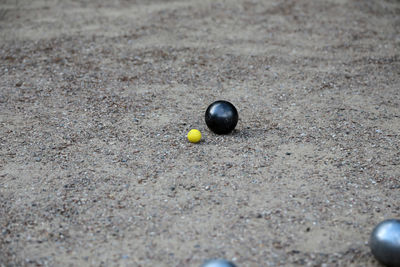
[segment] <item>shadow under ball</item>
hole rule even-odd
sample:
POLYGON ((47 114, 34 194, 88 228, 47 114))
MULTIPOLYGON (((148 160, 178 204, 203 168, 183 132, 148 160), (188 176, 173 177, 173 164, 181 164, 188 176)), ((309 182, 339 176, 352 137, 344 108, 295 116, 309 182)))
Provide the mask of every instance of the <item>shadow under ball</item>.
POLYGON ((234 105, 227 101, 220 100, 211 104, 207 109, 205 115, 205 121, 207 125, 210 130, 217 134, 227 134, 233 131, 237 124, 239 116, 237 110, 234 105))
POLYGON ((400 220, 396 219, 390 219, 381 222, 374 228, 371 234, 370 239, 370 247, 372 253, 378 261, 387 266, 394 267, 400 267, 400 220))

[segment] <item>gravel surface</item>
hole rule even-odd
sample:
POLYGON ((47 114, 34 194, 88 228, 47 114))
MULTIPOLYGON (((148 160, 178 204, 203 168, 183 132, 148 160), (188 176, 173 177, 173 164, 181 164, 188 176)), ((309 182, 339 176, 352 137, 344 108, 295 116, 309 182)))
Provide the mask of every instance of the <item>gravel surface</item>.
POLYGON ((96 0, 0 0, 0 266, 198 266, 208 258, 226 258, 239 266, 378 266, 368 247, 369 236, 374 226, 385 218, 400 218, 400 2, 395 0, 260 1, 252 0, 174 0, 96 0), (239 110, 239 123, 231 135, 219 136, 209 132, 204 121, 204 113, 208 105, 220 98, 232 102, 239 110), (188 143, 186 135, 191 128, 200 129, 204 140, 198 144, 188 143))

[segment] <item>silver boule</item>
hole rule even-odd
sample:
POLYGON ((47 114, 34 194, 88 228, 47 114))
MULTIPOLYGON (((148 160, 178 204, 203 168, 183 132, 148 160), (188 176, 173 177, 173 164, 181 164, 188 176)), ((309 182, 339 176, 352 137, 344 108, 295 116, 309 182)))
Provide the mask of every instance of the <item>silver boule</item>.
POLYGON ((372 253, 378 261, 387 266, 394 267, 400 267, 400 220, 396 219, 388 219, 390 220, 385 220, 378 224, 373 230, 371 234, 369 243, 372 253))
POLYGON ((221 259, 216 259, 212 260, 209 260, 204 263, 201 267, 235 267, 237 266, 227 260, 221 259))

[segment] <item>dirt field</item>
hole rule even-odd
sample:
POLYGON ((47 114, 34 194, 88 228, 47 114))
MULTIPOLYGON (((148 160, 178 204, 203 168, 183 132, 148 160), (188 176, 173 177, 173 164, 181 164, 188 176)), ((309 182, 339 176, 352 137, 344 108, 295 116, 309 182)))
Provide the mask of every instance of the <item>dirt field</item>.
POLYGON ((240 266, 379 266, 369 251, 368 240, 372 228, 383 219, 400 218, 400 2, 395 0, 258 1, 254 0, 193 0, 189 1, 125 0, 0 0, 0 266, 199 266, 207 258, 226 258, 240 266), (229 100, 238 108, 240 120, 234 134, 219 137, 208 130, 204 121, 204 113, 208 105, 219 99, 229 100), (191 128, 200 129, 204 140, 198 144, 188 143, 186 135, 191 128))

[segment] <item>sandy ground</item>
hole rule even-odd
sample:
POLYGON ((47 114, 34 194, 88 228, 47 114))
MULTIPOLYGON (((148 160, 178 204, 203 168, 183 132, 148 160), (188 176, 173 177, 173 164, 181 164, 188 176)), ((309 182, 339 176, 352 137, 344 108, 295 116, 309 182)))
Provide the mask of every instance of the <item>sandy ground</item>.
POLYGON ((240 266, 378 266, 367 246, 372 227, 385 218, 400 218, 400 1, 388 0, 271 1, 241 0, 164 1, 1 0, 0 11, 0 266, 199 266, 206 258, 227 258, 240 266), (208 105, 219 98, 233 103, 239 111, 240 120, 234 134, 217 137, 204 124, 204 113, 208 105), (187 143, 186 134, 193 127, 203 132, 203 141, 198 144, 187 143))

